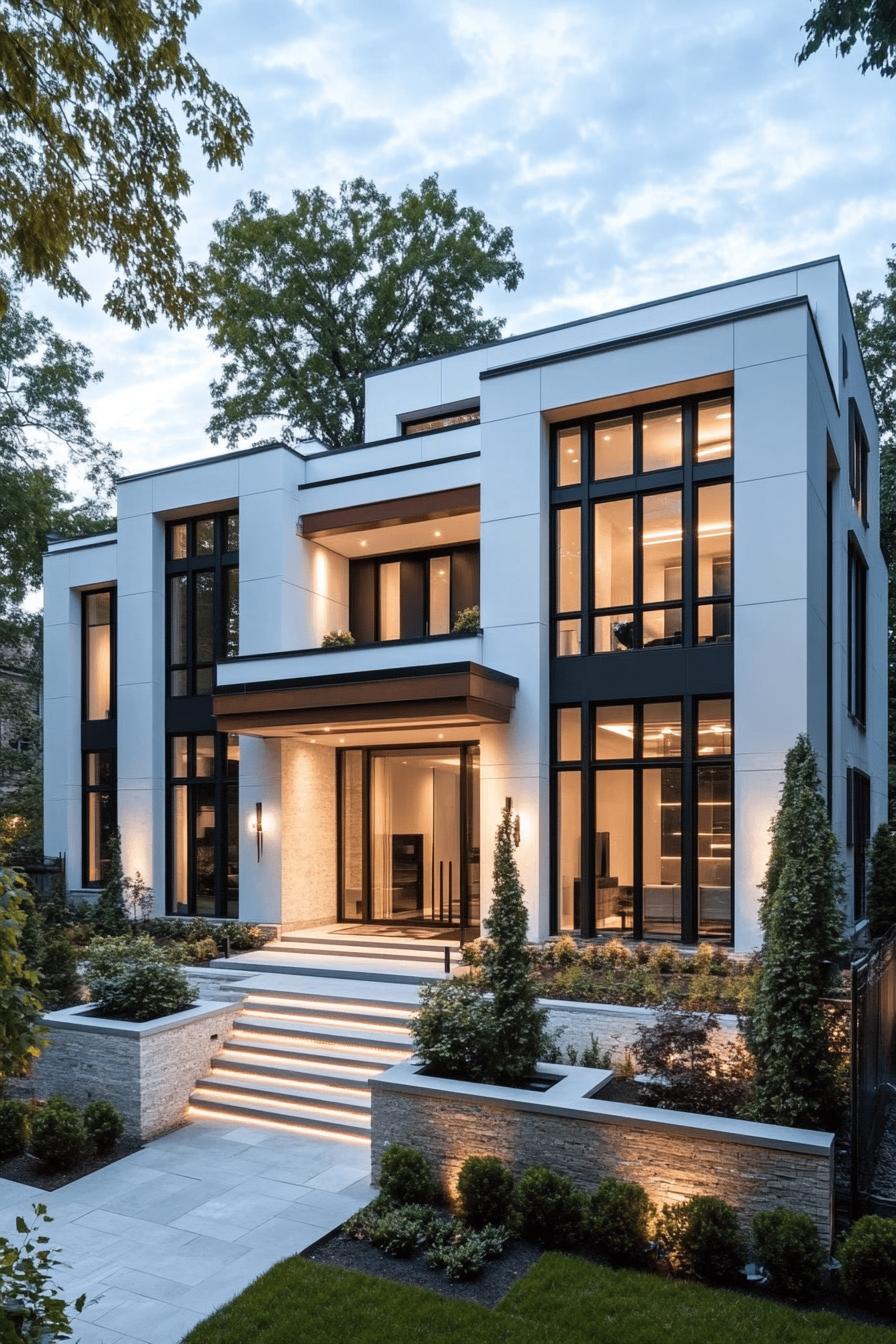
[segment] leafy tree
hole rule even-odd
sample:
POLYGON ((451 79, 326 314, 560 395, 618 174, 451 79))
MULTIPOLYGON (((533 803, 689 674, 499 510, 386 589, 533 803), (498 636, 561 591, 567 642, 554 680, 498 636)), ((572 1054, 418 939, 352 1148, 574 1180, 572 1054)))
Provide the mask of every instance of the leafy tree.
POLYGON ((498 339, 504 320, 485 318, 476 300, 489 282, 514 291, 524 271, 514 254, 511 229, 491 227, 480 210, 459 205, 455 191, 442 191, 434 174, 392 200, 363 177, 341 185, 338 201, 320 189, 293 192, 293 207, 284 213, 271 208, 265 195, 255 192, 217 224, 204 277, 212 346, 223 354, 223 375, 210 386, 215 412, 208 428, 211 436, 232 446, 255 432, 259 418, 283 421, 283 438, 307 434, 333 448, 363 439, 363 377, 366 372, 498 339))
POLYGON ((495 1081, 517 1083, 531 1075, 545 1048, 546 1012, 537 1007, 538 992, 527 944, 527 916, 515 853, 510 800, 505 801, 496 835, 493 875, 493 899, 485 925, 489 938, 483 949, 483 982, 492 995, 495 1024, 495 1081))
POLYGON ((869 875, 867 895, 867 907, 871 936, 877 937, 887 933, 896 923, 896 830, 888 824, 881 824, 873 837, 869 853, 869 875))
POLYGON ((38 971, 27 964, 22 944, 27 932, 28 904, 27 890, 22 879, 9 869, 0 869, 0 1090, 6 1079, 25 1075, 32 1061, 40 1052, 45 1039, 39 1022, 44 1008, 37 995, 38 971))
POLYGON ((867 290, 859 291, 854 304, 855 323, 880 429, 880 520, 881 544, 890 579, 888 594, 888 732, 889 794, 891 811, 896 805, 896 249, 887 262, 883 289, 877 293, 867 290))
MULTIPOLYGON (((240 163, 252 131, 241 103, 213 80, 186 47, 186 27, 201 11, 199 0, 93 0, 89 5, 65 0, 0 0, 0 254, 11 259, 15 274, 48 282, 60 294, 84 302, 89 296, 72 269, 76 257, 103 253, 119 273, 104 301, 107 313, 137 328, 161 314, 179 327, 196 311, 200 290, 200 273, 182 260, 176 234, 184 218, 181 202, 192 185, 181 159, 181 138, 175 117, 179 112, 188 136, 198 139, 209 168, 240 163)), ((0 317, 5 306, 4 287, 0 284, 0 317)))
POLYGON ((125 906, 127 883, 122 866, 120 833, 115 829, 109 837, 107 867, 105 879, 92 911, 91 920, 94 930, 99 933, 109 935, 127 934, 129 927, 125 906))
POLYGON ((859 65, 862 74, 874 69, 886 78, 896 76, 896 12, 892 0, 820 0, 804 27, 807 36, 805 44, 796 57, 800 65, 825 44, 833 44, 840 55, 847 56, 860 40, 865 45, 865 54, 859 65))
POLYGON ((817 759, 807 736, 802 734, 787 754, 779 807, 771 827, 771 847, 759 917, 764 935, 761 969, 752 1011, 746 1023, 746 1038, 757 1065, 750 1114, 757 1120, 787 1125, 812 1127, 833 1122, 837 1108, 838 1067, 823 1000, 836 980, 836 959, 841 949, 843 878, 838 859, 838 844, 831 828, 818 774, 817 759))
POLYGON ((42 782, 40 698, 41 674, 40 618, 13 608, 0 622, 0 778, 4 786, 0 792, 0 861, 15 862, 42 853, 42 782))

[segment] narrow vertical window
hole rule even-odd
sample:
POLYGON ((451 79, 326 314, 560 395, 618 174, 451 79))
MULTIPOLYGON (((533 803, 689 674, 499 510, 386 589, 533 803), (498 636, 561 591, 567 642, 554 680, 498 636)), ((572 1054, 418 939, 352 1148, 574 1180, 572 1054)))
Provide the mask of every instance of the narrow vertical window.
POLYGON ((594 427, 594 462, 593 479, 604 480, 632 475, 633 469, 633 416, 626 416, 597 422, 594 427))
POLYGON ((111 751, 89 751, 84 753, 84 808, 82 880, 86 887, 101 887, 107 877, 109 854, 109 843, 115 827, 115 753, 111 751))
POLYGON ((642 504, 641 556, 643 601, 645 608, 642 619, 642 644, 643 648, 682 643, 682 511, 681 490, 644 496, 642 504))
POLYGON ((555 445, 555 484, 560 487, 579 484, 582 477, 582 434, 579 427, 557 431, 555 445))
POLYGON ((89 721, 100 721, 112 718, 113 687, 113 621, 114 593, 110 590, 84 594, 82 609, 84 653, 84 718, 89 721))
POLYGON ((867 566, 855 537, 851 535, 848 556, 848 588, 847 621, 848 628, 847 671, 848 711, 853 719, 862 728, 866 722, 867 678, 867 566))
POLYGON ((429 623, 428 634, 433 635, 449 634, 452 620, 451 611, 451 556, 443 555, 429 559, 429 623))
POLYGON ((555 774, 556 802, 556 884, 558 901, 559 927, 561 931, 572 932, 581 930, 581 773, 577 770, 563 770, 555 774))
POLYGON ((557 510, 555 517, 555 608, 558 614, 556 626, 556 655, 561 656, 578 655, 581 650, 581 507, 575 506, 557 510))
POLYGON ((695 460, 699 463, 731 457, 732 451, 732 400, 730 396, 701 401, 698 406, 695 460))
POLYGON ((696 531, 697 643, 702 644, 731 640, 732 548, 731 485, 729 481, 699 487, 697 492, 696 531))
POLYGON ((593 583, 596 614, 594 618, 594 652, 624 651, 633 648, 635 643, 634 618, 632 608, 634 600, 634 568, 633 499, 628 498, 597 502, 594 507, 593 540, 593 583))

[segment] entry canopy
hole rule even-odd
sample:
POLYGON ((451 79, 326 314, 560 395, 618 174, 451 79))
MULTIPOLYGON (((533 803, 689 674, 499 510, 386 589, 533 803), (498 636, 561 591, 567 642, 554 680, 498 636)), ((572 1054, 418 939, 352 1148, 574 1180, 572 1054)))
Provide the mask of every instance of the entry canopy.
POLYGON ((220 689, 214 696, 213 709, 219 731, 273 737, 339 728, 360 731, 379 728, 446 727, 508 722, 515 703, 518 680, 510 675, 470 662, 240 684, 220 689))

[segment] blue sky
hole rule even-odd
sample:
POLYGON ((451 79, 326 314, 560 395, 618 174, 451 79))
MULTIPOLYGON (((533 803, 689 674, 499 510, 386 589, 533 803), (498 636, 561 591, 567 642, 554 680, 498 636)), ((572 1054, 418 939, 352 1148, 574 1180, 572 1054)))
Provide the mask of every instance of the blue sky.
MULTIPOLYGON (((194 150, 187 152, 195 179, 182 238, 187 256, 203 259, 214 222, 254 187, 285 207, 292 189, 320 185, 333 191, 343 178, 366 175, 391 194, 432 171, 497 225, 510 224, 526 275, 515 295, 487 291, 484 308, 507 317, 508 334, 839 251, 851 291, 879 284, 890 244, 896 240, 896 196, 892 152, 896 137, 896 82, 858 73, 855 53, 844 61, 826 50, 798 69, 793 59, 812 0, 762 0, 724 5, 701 0, 228 0, 208 0, 190 35, 193 53, 246 104, 256 135, 242 169, 209 174, 194 150)), ((219 362, 199 330, 130 332, 102 315, 104 265, 94 261, 82 269, 94 301, 82 310, 36 288, 26 301, 92 350, 106 378, 89 396, 97 432, 120 448, 125 471, 218 451, 204 433, 210 410, 208 387, 219 362)))

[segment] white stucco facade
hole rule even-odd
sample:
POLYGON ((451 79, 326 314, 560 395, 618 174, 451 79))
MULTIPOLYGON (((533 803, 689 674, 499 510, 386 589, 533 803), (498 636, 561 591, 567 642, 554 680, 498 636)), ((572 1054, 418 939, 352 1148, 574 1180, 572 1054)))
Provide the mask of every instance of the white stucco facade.
MULTIPOLYGON (((368 678, 461 665, 488 669, 518 682, 510 718, 441 724, 442 742, 478 742, 482 901, 489 887, 491 837, 505 796, 520 816, 519 860, 535 939, 552 932, 551 704, 558 673, 552 658, 551 424, 725 388, 733 391, 733 635, 730 657, 734 709, 733 790, 733 942, 743 950, 758 945, 757 900, 786 752, 800 732, 810 735, 842 845, 852 915, 852 854, 847 848, 848 770, 870 780, 870 829, 886 817, 886 572, 880 550, 877 430, 839 261, 835 258, 372 375, 366 382, 366 444, 330 453, 265 445, 120 481, 115 535, 50 546, 45 563, 45 849, 66 854, 70 887, 83 885, 84 755, 92 740, 82 721, 82 593, 108 588, 116 590, 115 803, 126 872, 140 871, 164 913, 171 860, 166 777, 166 739, 184 728, 166 696, 166 525, 230 509, 239 515, 239 657, 217 658, 214 703, 259 686, 266 692, 368 678), (320 649, 325 632, 350 625, 350 551, 344 532, 327 536, 323 516, 394 500, 396 550, 405 527, 420 547, 413 501, 478 489, 478 509, 441 525, 474 527, 479 549, 480 633, 320 649), (867 566, 866 706, 863 726, 848 709, 847 558, 851 532, 867 566), (855 507, 848 475, 851 398, 868 440, 866 524, 855 507), (480 421, 403 437, 403 422, 479 405, 480 421)), ((291 927, 336 920, 339 834, 336 753, 339 725, 285 724, 239 732, 239 915, 291 927), (253 819, 263 804, 263 850, 260 859, 253 819)), ((382 741, 436 741, 434 727, 383 728, 382 741)), ((349 744, 376 745, 377 724, 348 728, 349 744)), ((592 701, 601 702, 602 659, 636 655, 592 656, 592 701)), ((690 670, 704 651, 688 650, 690 670)))

